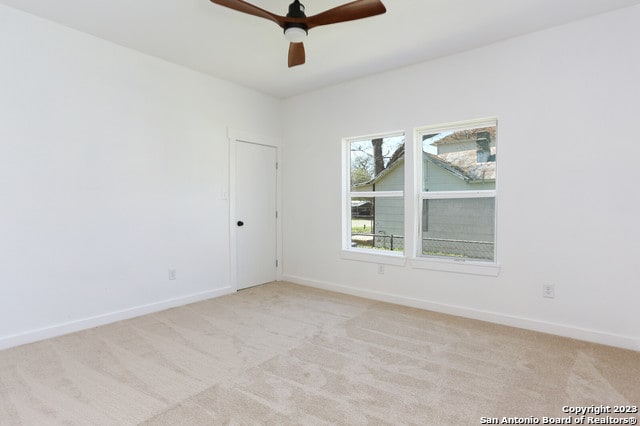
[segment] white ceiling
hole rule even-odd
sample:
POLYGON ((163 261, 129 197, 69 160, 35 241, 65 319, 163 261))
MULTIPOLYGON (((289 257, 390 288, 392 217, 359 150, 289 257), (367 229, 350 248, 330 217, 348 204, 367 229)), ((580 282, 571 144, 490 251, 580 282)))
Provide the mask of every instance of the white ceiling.
MULTIPOLYGON (((640 3, 640 0, 383 0, 387 10, 386 14, 362 20, 314 28, 305 42, 307 61, 304 65, 288 69, 287 64, 288 43, 277 25, 264 19, 239 13, 204 0, 0 0, 5 5, 31 13, 130 48, 227 80, 279 97, 283 98, 355 78, 451 54, 611 10, 640 3)), ((350 0, 302 0, 308 17, 350 0)), ((247 0, 255 5, 284 16, 290 0, 247 0)))

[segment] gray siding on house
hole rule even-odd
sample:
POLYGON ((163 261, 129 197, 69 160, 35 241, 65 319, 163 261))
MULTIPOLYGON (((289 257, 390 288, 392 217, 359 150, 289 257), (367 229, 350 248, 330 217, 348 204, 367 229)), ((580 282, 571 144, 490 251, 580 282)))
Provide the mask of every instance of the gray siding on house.
MULTIPOLYGON (((392 198, 376 198, 375 205, 375 233, 390 236, 404 236, 404 206, 403 199, 399 197, 392 198)), ((404 187, 404 160, 400 159, 397 164, 376 182, 375 187, 376 191, 402 191, 404 187)), ((391 248, 391 238, 381 237, 375 240, 377 246, 391 248)), ((396 249, 404 247, 404 238, 394 238, 393 247, 396 249)))
POLYGON ((398 164, 384 176, 375 184, 375 191, 402 191, 404 188, 404 160, 398 160, 398 164))
POLYGON ((495 198, 436 199, 423 200, 423 241, 422 246, 423 254, 450 256, 456 256, 481 259, 494 259, 494 245, 495 223, 494 217, 495 207, 495 198))
POLYGON ((404 239, 397 236, 404 237, 404 212, 403 199, 395 197, 393 198, 376 198, 375 203, 375 233, 381 235, 390 237, 377 237, 375 241, 376 245, 380 247, 391 248, 392 240, 390 236, 394 235, 393 242, 393 249, 404 248, 404 239))

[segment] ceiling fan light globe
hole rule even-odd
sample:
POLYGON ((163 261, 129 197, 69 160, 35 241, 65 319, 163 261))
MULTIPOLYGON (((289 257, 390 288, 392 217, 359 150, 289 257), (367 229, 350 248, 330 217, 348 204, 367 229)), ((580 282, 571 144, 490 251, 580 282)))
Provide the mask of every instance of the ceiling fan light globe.
POLYGON ((289 27, 284 30, 284 33, 287 40, 293 43, 298 43, 303 42, 307 35, 307 31, 305 29, 297 27, 289 27))

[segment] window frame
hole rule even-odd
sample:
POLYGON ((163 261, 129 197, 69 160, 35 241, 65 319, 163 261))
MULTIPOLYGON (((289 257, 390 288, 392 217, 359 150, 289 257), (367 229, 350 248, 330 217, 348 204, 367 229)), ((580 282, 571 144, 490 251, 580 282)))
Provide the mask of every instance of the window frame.
POLYGON ((496 126, 496 141, 498 132, 498 120, 495 116, 486 118, 439 124, 419 127, 414 129, 414 168, 413 172, 415 188, 414 204, 413 209, 415 219, 413 228, 414 236, 414 244, 411 262, 413 268, 465 273, 479 275, 497 276, 501 270, 498 260, 498 168, 496 163, 496 175, 495 190, 440 191, 425 191, 423 187, 423 135, 437 132, 467 130, 483 127, 496 126), (465 198, 494 198, 494 253, 493 260, 485 260, 469 258, 457 258, 442 256, 431 256, 422 254, 422 223, 424 200, 433 199, 462 199, 465 198))
MULTIPOLYGON (((371 139, 401 136, 404 138, 405 154, 407 149, 407 133, 403 131, 393 131, 382 133, 378 133, 353 137, 342 138, 342 204, 341 209, 342 213, 341 228, 341 258, 352 260, 399 266, 405 265, 408 253, 412 249, 405 244, 401 252, 394 251, 352 247, 351 222, 351 200, 355 198, 400 198, 404 211, 406 203, 406 191, 403 184, 403 191, 364 191, 352 192, 350 179, 351 169, 351 143, 371 139)), ((403 183, 407 170, 407 162, 405 157, 405 171, 403 175, 403 183)), ((403 233, 406 234, 407 227, 405 222, 403 233)))

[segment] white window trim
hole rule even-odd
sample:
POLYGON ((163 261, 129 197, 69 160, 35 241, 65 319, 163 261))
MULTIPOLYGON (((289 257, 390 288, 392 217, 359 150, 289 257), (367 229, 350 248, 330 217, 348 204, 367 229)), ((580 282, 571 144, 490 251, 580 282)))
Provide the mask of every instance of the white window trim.
POLYGON ((349 249, 342 249, 339 256, 343 259, 364 262, 382 264, 396 266, 405 266, 407 259, 404 253, 397 253, 389 251, 387 252, 381 250, 354 248, 349 249))
POLYGON ((496 190, 482 190, 478 191, 435 191, 421 192, 419 199, 449 199, 472 198, 491 198, 496 196, 496 190))
MULTIPOLYGON (((371 249, 356 248, 350 247, 351 243, 351 226, 347 225, 351 223, 351 204, 350 202, 352 198, 379 198, 400 197, 404 198, 406 191, 373 191, 351 192, 350 181, 350 175, 351 157, 350 144, 355 141, 360 141, 370 139, 392 137, 401 135, 405 137, 405 152, 406 154, 407 143, 405 131, 392 131, 394 132, 379 133, 354 137, 343 138, 342 145, 342 197, 341 208, 342 212, 341 231, 341 244, 340 257, 344 259, 358 261, 398 266, 405 266, 407 258, 407 249, 406 244, 403 252, 399 252, 371 249)), ((405 232, 407 228, 405 223, 405 232)))
POLYGON ((414 216, 413 231, 416 236, 410 263, 412 268, 477 275, 492 276, 498 276, 501 269, 498 259, 498 249, 497 245, 498 237, 498 179, 496 179, 496 190, 470 191, 423 191, 422 147, 422 135, 433 131, 464 130, 493 125, 497 126, 498 122, 497 116, 487 118, 420 127, 414 129, 414 179, 416 196, 414 198, 415 206, 413 206, 414 216), (422 200, 430 199, 481 198, 483 197, 493 197, 495 201, 495 230, 494 261, 486 261, 471 259, 450 258, 422 255, 421 221, 422 217, 422 200))
POLYGON ((418 135, 431 132, 434 130, 444 131, 463 130, 469 130, 480 127, 484 127, 493 125, 497 125, 498 121, 497 117, 488 117, 486 118, 476 119, 440 124, 431 125, 419 127, 414 129, 414 135, 416 143, 416 148, 419 144, 419 148, 422 149, 422 140, 418 138, 418 135))
POLYGON ((348 197, 353 198, 396 198, 404 196, 404 191, 366 191, 350 192, 350 190, 347 194, 348 197))
POLYGON ((412 268, 421 269, 477 275, 490 276, 498 276, 502 267, 499 264, 490 262, 477 261, 462 259, 453 259, 433 257, 410 258, 410 264, 412 268))

